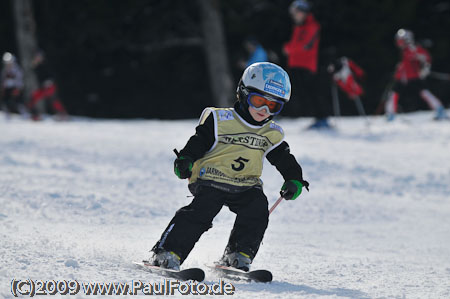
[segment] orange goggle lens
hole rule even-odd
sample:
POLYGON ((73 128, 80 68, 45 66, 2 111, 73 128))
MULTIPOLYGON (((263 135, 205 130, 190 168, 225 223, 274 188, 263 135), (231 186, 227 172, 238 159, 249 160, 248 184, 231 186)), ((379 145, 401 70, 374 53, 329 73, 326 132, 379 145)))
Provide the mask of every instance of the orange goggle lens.
POLYGON ((262 108, 265 106, 269 109, 269 114, 273 115, 278 114, 281 110, 283 106, 284 102, 273 99, 275 100, 270 100, 263 96, 255 93, 251 93, 248 97, 248 103, 254 108, 258 110, 260 109, 258 108, 262 108))

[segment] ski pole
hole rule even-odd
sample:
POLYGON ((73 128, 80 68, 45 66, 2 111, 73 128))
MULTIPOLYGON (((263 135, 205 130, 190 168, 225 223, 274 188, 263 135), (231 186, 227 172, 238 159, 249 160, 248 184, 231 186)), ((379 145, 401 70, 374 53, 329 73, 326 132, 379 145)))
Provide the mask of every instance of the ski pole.
POLYGON ((280 196, 277 201, 273 204, 269 211, 269 216, 273 211, 280 203, 284 198, 282 197, 284 196, 280 196))
MULTIPOLYGON (((377 115, 378 115, 382 114, 384 110, 384 106, 387 100, 389 92, 391 91, 394 86, 395 82, 395 80, 396 79, 392 78, 388 83, 385 88, 382 95, 379 103, 376 109, 374 114, 377 115)), ((393 78, 393 74, 391 75, 393 78)))
POLYGON ((336 118, 340 117, 340 109, 338 93, 337 87, 335 82, 333 80, 332 85, 332 92, 333 106, 334 114, 336 118))
MULTIPOLYGON (((273 204, 269 211, 269 216, 273 211, 280 203, 286 197, 284 197, 288 191, 289 190, 284 190, 280 191, 280 196, 277 201, 273 204)), ((309 193, 309 184, 308 184, 304 186, 309 193)))
POLYGON ((365 119, 368 126, 370 123, 366 114, 364 108, 360 99, 361 98, 357 96, 354 100, 355 104, 360 115, 361 117, 362 115, 365 119))
POLYGON ((431 71, 433 72, 430 72, 430 77, 434 78, 439 80, 448 81, 450 80, 450 74, 438 72, 431 71))

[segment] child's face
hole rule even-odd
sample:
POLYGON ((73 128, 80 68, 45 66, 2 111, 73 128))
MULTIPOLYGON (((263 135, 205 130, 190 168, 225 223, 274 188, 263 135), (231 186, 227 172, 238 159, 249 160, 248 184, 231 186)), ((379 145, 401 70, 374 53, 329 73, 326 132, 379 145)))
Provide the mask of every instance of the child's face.
POLYGON ((263 121, 269 117, 270 115, 271 114, 267 113, 266 109, 258 110, 254 109, 253 107, 249 106, 249 112, 251 116, 252 116, 255 121, 259 122, 263 121))

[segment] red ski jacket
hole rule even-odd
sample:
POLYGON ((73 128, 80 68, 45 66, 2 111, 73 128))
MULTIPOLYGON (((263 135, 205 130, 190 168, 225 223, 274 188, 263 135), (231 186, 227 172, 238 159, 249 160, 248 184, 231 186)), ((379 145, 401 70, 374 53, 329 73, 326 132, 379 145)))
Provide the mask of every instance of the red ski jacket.
POLYGON ((288 66, 292 68, 304 68, 309 70, 314 73, 317 72, 319 44, 320 38, 320 24, 315 19, 311 12, 306 18, 304 23, 294 27, 290 41, 284 45, 284 50, 288 57, 288 66))
POLYGON ((396 80, 405 82, 414 79, 421 79, 421 72, 427 67, 431 64, 431 57, 429 53, 425 49, 418 45, 402 48, 402 58, 400 62, 396 67, 395 76, 394 74, 396 80))

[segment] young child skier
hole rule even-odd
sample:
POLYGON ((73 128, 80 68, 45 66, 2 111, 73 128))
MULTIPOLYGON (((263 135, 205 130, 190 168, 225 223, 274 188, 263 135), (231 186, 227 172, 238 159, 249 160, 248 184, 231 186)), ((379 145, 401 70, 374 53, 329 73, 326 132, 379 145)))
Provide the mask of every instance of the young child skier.
POLYGON ((153 265, 178 270, 202 234, 212 227, 212 221, 224 205, 237 215, 231 234, 220 264, 248 271, 253 260, 256 255, 268 224, 268 201, 263 192, 261 177, 264 157, 278 169, 285 181, 280 192, 285 199, 294 200, 301 194, 303 186, 308 190, 309 183, 303 179, 302 169, 290 152, 289 145, 285 142, 282 128, 271 119, 279 113, 290 98, 291 86, 288 74, 280 66, 267 62, 260 62, 251 65, 245 69, 237 88, 237 101, 233 108, 206 108, 203 112, 196 130, 196 134, 191 137, 174 162, 174 173, 181 179, 189 179, 189 189, 195 198, 189 205, 178 210, 152 249, 153 255, 150 260, 153 265))

